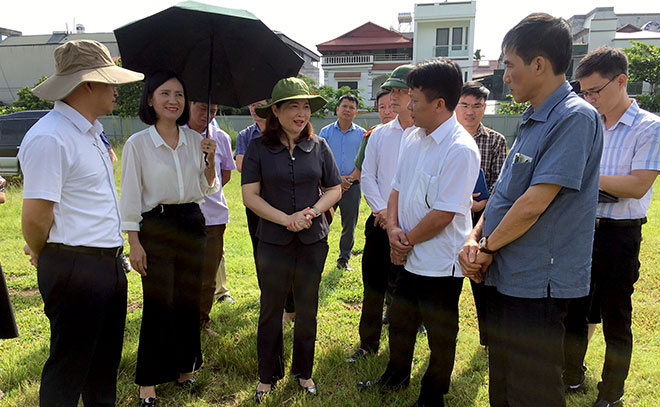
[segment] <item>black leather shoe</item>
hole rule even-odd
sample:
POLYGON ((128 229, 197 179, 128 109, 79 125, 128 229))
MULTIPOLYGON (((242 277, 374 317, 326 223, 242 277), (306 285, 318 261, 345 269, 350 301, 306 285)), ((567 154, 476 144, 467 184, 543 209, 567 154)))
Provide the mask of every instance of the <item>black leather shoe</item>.
POLYGON ((363 349, 359 348, 354 352, 355 353, 345 360, 348 363, 354 363, 372 354, 368 352, 363 349))
POLYGON ((217 303, 225 302, 229 304, 235 304, 236 302, 236 300, 228 294, 225 294, 217 299, 217 303))
POLYGON ((156 398, 158 397, 148 397, 150 398, 140 399, 140 407, 153 407, 157 406, 158 399, 156 398))
POLYGON ((369 390, 373 388, 378 388, 382 387, 380 383, 379 379, 372 379, 374 380, 369 380, 361 381, 357 382, 357 390, 362 392, 365 391, 369 390))
POLYGON ((176 380, 175 382, 176 386, 181 388, 188 389, 192 388, 196 383, 196 379, 192 377, 190 377, 182 381, 176 380))
POLYGON ((593 407, 622 407, 623 405, 621 399, 615 401, 611 401, 600 399, 594 403, 593 407))
POLYGON ((586 379, 584 376, 581 381, 581 382, 574 384, 564 384, 566 393, 570 393, 587 392, 586 379))

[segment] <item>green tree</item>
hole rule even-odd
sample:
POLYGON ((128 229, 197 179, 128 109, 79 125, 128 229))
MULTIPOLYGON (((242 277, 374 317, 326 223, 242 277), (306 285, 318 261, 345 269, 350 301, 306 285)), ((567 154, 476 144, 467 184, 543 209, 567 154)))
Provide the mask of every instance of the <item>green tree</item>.
POLYGON ((498 114, 521 114, 530 106, 529 102, 519 103, 515 102, 511 94, 507 94, 505 102, 501 102, 498 108, 498 114))
MULTIPOLYGON (((118 85, 117 88, 118 95, 115 108, 112 113, 114 115, 124 117, 137 117, 144 84, 142 81, 139 81, 126 84, 118 85)), ((121 58, 117 58, 114 63, 118 66, 122 66, 121 58)))
POLYGON ((629 80, 634 82, 641 81, 648 82, 651 86, 651 95, 655 92, 656 85, 660 83, 660 47, 656 45, 639 42, 635 41, 631 41, 632 47, 624 49, 627 54, 629 65, 629 80))
POLYGON ((474 58, 476 61, 480 61, 481 60, 483 56, 481 52, 481 49, 476 49, 476 51, 474 53, 474 58))
POLYGON ((639 96, 638 101, 640 107, 648 111, 660 114, 660 91, 652 94, 644 94, 639 96))
POLYGON ((324 117, 324 111, 322 110, 327 109, 331 114, 335 114, 339 98, 346 94, 352 94, 358 98, 358 109, 366 109, 366 104, 360 95, 361 89, 352 89, 347 86, 342 87, 338 89, 334 89, 333 87, 325 85, 323 86, 319 86, 314 79, 305 76, 301 74, 297 76, 304 81, 308 86, 313 94, 317 94, 323 97, 328 102, 324 109, 321 109, 313 114, 314 117, 324 117))
MULTIPOLYGON (((27 86, 17 91, 18 99, 14 101, 12 106, 21 110, 50 110, 53 106, 53 102, 44 100, 36 96, 30 91, 30 87, 27 86)), ((37 83, 32 86, 35 87, 45 81, 48 78, 44 75, 37 83)))

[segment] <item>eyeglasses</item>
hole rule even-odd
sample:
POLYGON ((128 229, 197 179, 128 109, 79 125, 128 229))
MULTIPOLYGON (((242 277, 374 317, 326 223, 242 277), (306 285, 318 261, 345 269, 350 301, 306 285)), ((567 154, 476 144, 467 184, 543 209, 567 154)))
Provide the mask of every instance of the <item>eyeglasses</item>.
POLYGON ((600 92, 602 91, 611 83, 617 78, 615 77, 614 77, 603 86, 600 89, 591 91, 582 91, 579 95, 585 98, 586 99, 588 98, 592 100, 598 100, 600 96, 600 92))
POLYGON ((471 104, 463 103, 458 103, 457 106, 458 107, 462 109, 472 109, 477 110, 481 109, 486 105, 483 103, 478 103, 470 105, 471 104))

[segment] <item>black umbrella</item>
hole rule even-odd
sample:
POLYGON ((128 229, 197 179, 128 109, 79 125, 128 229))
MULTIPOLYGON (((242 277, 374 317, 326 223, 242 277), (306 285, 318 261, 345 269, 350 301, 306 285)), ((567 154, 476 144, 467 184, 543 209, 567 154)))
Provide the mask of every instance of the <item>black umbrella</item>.
POLYGON ((169 69, 179 73, 183 76, 190 100, 202 101, 229 106, 240 107, 256 101, 268 98, 275 84, 279 79, 297 75, 304 61, 261 21, 248 11, 218 7, 192 1, 186 1, 153 15, 121 27, 114 31, 121 55, 123 67, 148 74, 158 70, 169 69))

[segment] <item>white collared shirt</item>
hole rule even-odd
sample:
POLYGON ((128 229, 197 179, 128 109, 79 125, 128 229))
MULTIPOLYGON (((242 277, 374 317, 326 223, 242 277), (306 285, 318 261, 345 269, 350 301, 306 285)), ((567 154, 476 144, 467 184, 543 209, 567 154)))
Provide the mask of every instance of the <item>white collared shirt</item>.
POLYGON ((72 107, 61 101, 56 101, 52 110, 42 118, 28 131, 21 144, 18 156, 24 176, 23 199, 40 199, 54 202, 53 211, 54 221, 49 233, 47 242, 78 246, 109 248, 124 245, 120 230, 120 219, 113 170, 109 155, 100 137, 103 127, 98 121, 91 123, 72 107))
POLYGON ((153 125, 146 129, 131 136, 125 143, 122 155, 121 196, 120 205, 122 231, 139 231, 142 214, 149 211, 160 204, 178 204, 194 202, 201 203, 205 195, 217 192, 221 186, 216 173, 213 185, 209 185, 204 174, 205 166, 200 144, 202 139, 200 134, 191 129, 179 127, 179 140, 175 150, 166 144, 153 125))
POLYGON ((404 233, 408 233, 432 210, 451 212, 455 214, 453 220, 441 231, 431 239, 414 245, 407 258, 405 269, 414 274, 431 277, 462 276, 458 262, 458 254, 472 228, 471 213, 472 195, 480 169, 480 156, 478 148, 472 136, 458 123, 454 115, 427 136, 425 129, 419 128, 412 131, 405 139, 401 149, 397 170, 391 187, 399 192, 398 209, 398 218, 399 224, 404 233))
POLYGON ((372 211, 379 211, 387 207, 389 197, 392 187, 392 181, 395 174, 404 132, 397 115, 395 119, 374 129, 371 134, 366 148, 364 160, 362 165, 361 182, 361 188, 366 200, 372 211))
MULTIPOLYGON (((638 103, 634 100, 626 111, 610 129, 606 129, 603 122, 603 151, 600 166, 600 175, 613 176, 622 176, 629 175, 634 170, 647 170, 660 171, 660 117, 639 108, 638 103)), ((645 217, 652 198, 653 188, 651 187, 642 198, 621 198, 615 203, 598 203, 597 217, 617 219, 636 219, 645 217)))

